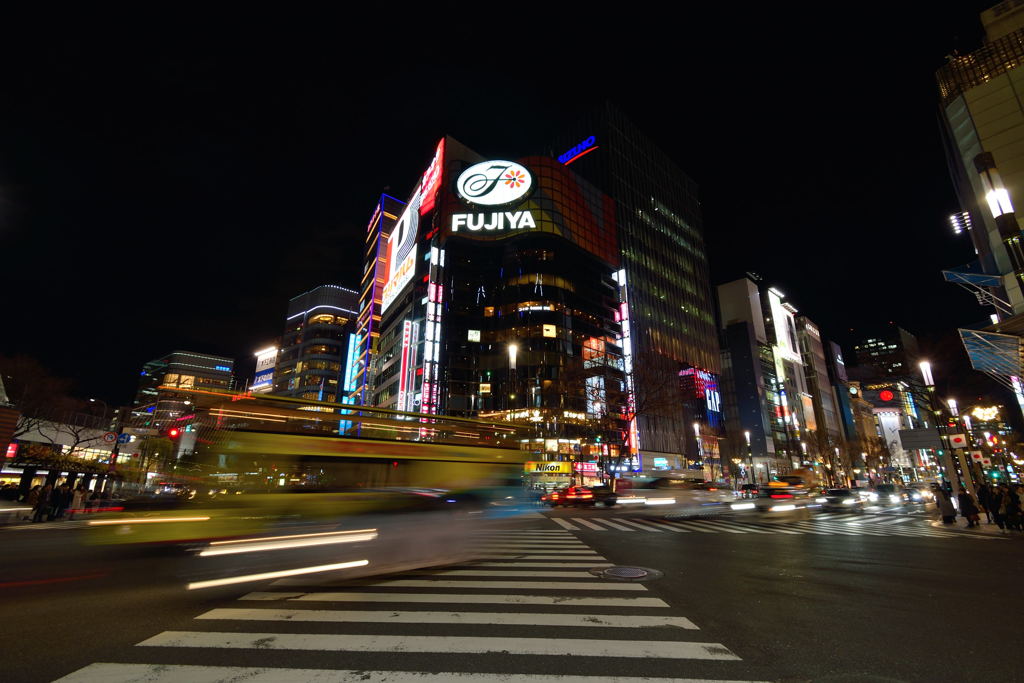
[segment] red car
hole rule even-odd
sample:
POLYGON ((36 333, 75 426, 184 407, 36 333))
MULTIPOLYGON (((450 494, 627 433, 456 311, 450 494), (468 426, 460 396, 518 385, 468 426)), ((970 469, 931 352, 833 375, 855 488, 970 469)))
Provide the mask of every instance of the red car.
POLYGON ((541 497, 541 502, 554 508, 559 505, 568 506, 593 506, 600 502, 609 507, 615 504, 617 496, 606 486, 593 487, 577 486, 569 486, 554 491, 541 497))

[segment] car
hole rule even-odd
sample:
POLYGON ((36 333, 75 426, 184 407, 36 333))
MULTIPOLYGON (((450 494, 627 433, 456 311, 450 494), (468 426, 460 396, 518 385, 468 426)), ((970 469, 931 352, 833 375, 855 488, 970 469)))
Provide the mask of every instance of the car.
POLYGON ((874 491, 877 497, 871 500, 872 503, 876 503, 882 505, 903 504, 903 499, 902 490, 895 484, 879 484, 875 486, 874 491))
POLYGON ((745 498, 756 498, 759 494, 762 486, 758 484, 744 484, 739 488, 740 497, 745 498))
POLYGON ((592 487, 578 486, 563 487, 541 497, 541 502, 555 508, 559 505, 567 506, 594 506, 599 502, 605 506, 610 507, 615 505, 618 497, 608 486, 601 485, 592 487))
POLYGON ((907 485, 907 488, 920 494, 921 498, 921 502, 929 502, 934 500, 934 495, 931 483, 921 482, 914 482, 907 485))
POLYGON ((678 517, 719 513, 728 510, 728 504, 736 500, 733 492, 727 485, 695 479, 686 479, 675 477, 636 477, 619 480, 618 504, 636 506, 670 517, 678 517))
POLYGON ((864 508, 864 500, 854 491, 847 488, 837 488, 833 489, 827 489, 814 499, 821 506, 820 510, 837 510, 859 512, 863 512, 864 508))
POLYGON ((919 504, 923 504, 927 502, 924 496, 924 492, 919 489, 907 487, 900 490, 903 502, 910 505, 919 504))

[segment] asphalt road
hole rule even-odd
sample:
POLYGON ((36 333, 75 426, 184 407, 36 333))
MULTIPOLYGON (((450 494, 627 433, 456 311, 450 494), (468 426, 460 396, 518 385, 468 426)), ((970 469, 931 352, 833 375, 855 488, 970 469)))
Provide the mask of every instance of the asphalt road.
POLYGON ((872 681, 1007 681, 1023 679, 1020 583, 1024 566, 1024 538, 935 528, 927 516, 888 511, 882 514, 770 520, 752 517, 682 520, 669 524, 616 509, 554 511, 532 516, 481 541, 491 555, 478 563, 350 582, 299 577, 204 591, 187 591, 176 574, 180 557, 169 553, 116 554, 80 545, 80 528, 0 529, 0 604, 4 612, 3 680, 8 681, 157 681, 467 681, 577 683, 653 680, 872 681), (664 576, 640 583, 609 581, 587 572, 613 565, 652 568, 664 576))

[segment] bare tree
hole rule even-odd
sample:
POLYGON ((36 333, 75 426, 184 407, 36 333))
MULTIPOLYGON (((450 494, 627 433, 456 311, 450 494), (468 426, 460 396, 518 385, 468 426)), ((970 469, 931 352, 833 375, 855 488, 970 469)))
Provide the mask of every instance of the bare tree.
POLYGON ((47 422, 71 411, 76 403, 69 395, 71 381, 54 376, 33 358, 23 355, 16 356, 0 356, 0 370, 9 399, 21 415, 13 437, 18 438, 28 433, 36 431, 47 422))

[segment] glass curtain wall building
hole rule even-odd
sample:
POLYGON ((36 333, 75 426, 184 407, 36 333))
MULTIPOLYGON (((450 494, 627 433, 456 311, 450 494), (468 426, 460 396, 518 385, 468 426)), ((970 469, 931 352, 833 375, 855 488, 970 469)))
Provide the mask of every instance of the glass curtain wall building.
POLYGON ((672 160, 613 106, 607 104, 574 125, 555 141, 552 151, 558 160, 615 200, 624 286, 629 304, 631 349, 635 360, 636 429, 639 454, 652 460, 643 466, 650 469, 656 457, 670 469, 703 469, 706 476, 722 470, 717 446, 722 433, 722 416, 715 396, 695 398, 693 378, 709 375, 711 384, 716 381, 720 362, 713 305, 696 184, 672 160), (679 382, 665 383, 667 376, 678 376, 679 382))

